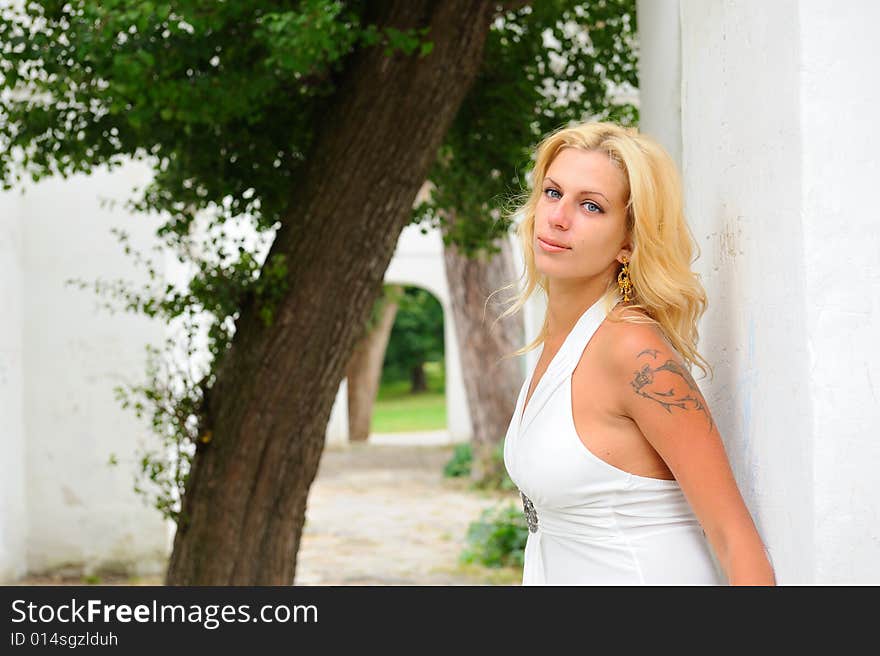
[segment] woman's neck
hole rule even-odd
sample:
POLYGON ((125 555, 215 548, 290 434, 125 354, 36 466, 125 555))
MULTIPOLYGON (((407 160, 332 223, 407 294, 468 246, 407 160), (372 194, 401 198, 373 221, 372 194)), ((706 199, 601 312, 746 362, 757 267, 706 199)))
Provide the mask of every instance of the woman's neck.
POLYGON ((545 343, 553 345, 560 344, 570 332, 574 325, 587 309, 600 299, 607 289, 607 281, 599 279, 586 281, 552 280, 549 286, 547 312, 548 322, 545 343))

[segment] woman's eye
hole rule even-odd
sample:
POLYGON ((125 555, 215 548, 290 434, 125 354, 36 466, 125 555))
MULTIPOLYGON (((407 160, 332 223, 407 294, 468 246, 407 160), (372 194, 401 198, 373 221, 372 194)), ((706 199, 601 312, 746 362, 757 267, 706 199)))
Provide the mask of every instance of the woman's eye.
MULTIPOLYGON (((602 213, 603 211, 601 207, 595 203, 591 201, 586 201, 580 204, 586 208, 591 213, 602 213)), ((544 190, 545 195, 551 198, 555 198, 554 194, 559 195, 559 191, 554 188, 548 188, 544 190)))

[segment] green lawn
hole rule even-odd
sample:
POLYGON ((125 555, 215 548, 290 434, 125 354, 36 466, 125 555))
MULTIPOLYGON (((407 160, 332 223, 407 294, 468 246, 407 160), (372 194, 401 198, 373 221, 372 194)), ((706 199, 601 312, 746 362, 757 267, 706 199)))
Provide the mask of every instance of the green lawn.
POLYGON ((437 430, 441 430, 447 427, 444 371, 441 363, 425 363, 428 391, 420 394, 409 394, 410 385, 409 381, 384 382, 380 387, 374 408, 372 422, 372 431, 380 433, 437 430))

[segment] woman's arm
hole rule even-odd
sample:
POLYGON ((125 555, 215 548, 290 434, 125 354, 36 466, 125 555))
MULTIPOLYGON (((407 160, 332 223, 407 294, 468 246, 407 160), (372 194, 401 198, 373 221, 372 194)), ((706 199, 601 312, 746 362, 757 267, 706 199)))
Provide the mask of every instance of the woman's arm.
POLYGON ((680 357, 656 326, 641 324, 617 324, 610 362, 615 387, 621 391, 620 402, 625 414, 632 419, 675 476, 702 527, 727 578, 730 585, 775 585, 775 576, 765 548, 736 483, 719 432, 704 398, 680 357))

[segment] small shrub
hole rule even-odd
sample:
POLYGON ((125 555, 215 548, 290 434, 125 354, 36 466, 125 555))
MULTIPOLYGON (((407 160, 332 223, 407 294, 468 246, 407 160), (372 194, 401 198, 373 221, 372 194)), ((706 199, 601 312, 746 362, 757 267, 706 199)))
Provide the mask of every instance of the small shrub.
MULTIPOLYGON (((517 489, 516 485, 510 478, 504 465, 503 446, 503 441, 493 448, 491 455, 493 464, 481 480, 472 483, 471 489, 478 490, 512 491, 517 489)), ((457 445, 450 459, 444 466, 443 475, 448 478, 459 477, 468 477, 472 474, 473 453, 471 444, 468 442, 457 445)))
POLYGON ((472 454, 470 443, 461 443, 456 446, 452 456, 443 468, 443 475, 448 478, 455 477, 464 477, 469 476, 471 472, 472 454))
POLYGON ((490 568, 511 567, 522 567, 524 559, 524 551, 528 533, 528 527, 522 510, 514 504, 485 509, 478 520, 471 523, 467 531, 466 546, 460 557, 460 561, 466 564, 477 563, 490 568))

